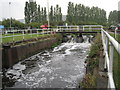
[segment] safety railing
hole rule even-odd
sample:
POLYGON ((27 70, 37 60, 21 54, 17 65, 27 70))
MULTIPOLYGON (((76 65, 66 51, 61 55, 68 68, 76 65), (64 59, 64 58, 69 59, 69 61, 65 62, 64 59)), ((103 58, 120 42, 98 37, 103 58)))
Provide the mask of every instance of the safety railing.
POLYGON ((102 40, 104 50, 105 60, 105 64, 104 68, 107 69, 108 81, 108 88, 112 88, 112 90, 115 90, 115 85, 113 77, 113 63, 114 57, 113 59, 114 55, 114 50, 115 48, 118 53, 120 56, 120 44, 111 36, 104 30, 103 29, 101 30, 102 40), (108 52, 109 50, 109 54, 108 52))
POLYGON ((12 41, 15 41, 16 36, 17 37, 21 37, 23 41, 24 39, 25 41, 25 37, 26 35, 32 38, 34 35, 37 37, 40 35, 48 34, 52 34, 55 33, 55 29, 25 29, 21 30, 0 30, 2 31, 2 35, 1 35, 0 39, 6 39, 4 38, 8 39, 6 38, 12 38, 11 42, 12 41))
POLYGON ((102 31, 100 30, 104 27, 101 25, 71 25, 67 26, 58 26, 57 29, 58 30, 61 32, 68 31, 102 31))

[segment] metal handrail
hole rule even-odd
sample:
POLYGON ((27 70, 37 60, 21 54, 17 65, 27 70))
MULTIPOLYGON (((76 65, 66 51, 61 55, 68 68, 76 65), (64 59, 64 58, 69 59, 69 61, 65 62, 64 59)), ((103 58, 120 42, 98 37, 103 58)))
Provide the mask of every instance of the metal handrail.
POLYGON ((109 40, 113 45, 119 54, 120 54, 120 47, 119 49, 120 45, 112 36, 110 36, 104 29, 103 31, 109 39, 109 40))
POLYGON ((111 36, 103 29, 101 29, 102 41, 103 46, 104 50, 105 60, 105 65, 104 69, 105 67, 108 71, 108 88, 113 88, 111 89, 115 90, 115 83, 114 82, 112 69, 113 67, 113 61, 114 49, 114 47, 120 56, 120 47, 119 49, 120 45, 112 36, 111 36), (109 46, 110 44, 109 51, 109 55, 108 52, 108 43, 110 43, 109 46))

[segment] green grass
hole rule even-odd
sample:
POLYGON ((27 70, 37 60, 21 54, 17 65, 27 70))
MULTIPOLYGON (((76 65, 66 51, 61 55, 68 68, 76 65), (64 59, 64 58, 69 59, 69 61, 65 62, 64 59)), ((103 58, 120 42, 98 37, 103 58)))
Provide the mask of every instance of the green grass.
MULTIPOLYGON (((48 35, 50 34, 41 34, 43 35, 39 34, 38 35, 36 34, 31 35, 29 34, 25 34, 24 36, 24 40, 30 39, 33 38, 42 37, 48 35)), ((6 43, 13 42, 13 37, 5 37, 7 38, 2 38, 2 43, 6 43)), ((23 36, 14 36, 14 41, 19 41, 23 40, 23 36)), ((4 36, 12 36, 12 34, 7 34, 9 35, 1 35, 4 36)), ((21 34, 13 34, 16 35, 23 35, 21 34)))
MULTIPOLYGON (((119 81, 118 81, 120 77, 119 78, 120 73, 120 69, 118 69, 119 67, 120 62, 119 58, 120 56, 116 50, 115 48, 114 50, 114 54, 113 67, 113 76, 115 83, 115 85, 118 89, 119 85, 119 81)), ((115 39, 120 43, 119 39, 120 35, 117 35, 115 39)), ((114 34, 112 33, 109 34, 113 37, 114 37, 114 34)))
POLYGON ((120 62, 118 58, 119 56, 119 55, 116 50, 114 50, 114 54, 113 67, 113 77, 115 82, 115 86, 118 88, 119 85, 118 82, 119 84, 118 80, 120 73, 120 69, 117 68, 119 68, 118 65, 119 67, 119 62, 120 62))
POLYGON ((115 40, 116 40, 120 43, 119 39, 120 35, 120 34, 115 36, 117 37, 116 38, 114 36, 115 35, 111 33, 108 33, 113 37, 116 39, 115 40))

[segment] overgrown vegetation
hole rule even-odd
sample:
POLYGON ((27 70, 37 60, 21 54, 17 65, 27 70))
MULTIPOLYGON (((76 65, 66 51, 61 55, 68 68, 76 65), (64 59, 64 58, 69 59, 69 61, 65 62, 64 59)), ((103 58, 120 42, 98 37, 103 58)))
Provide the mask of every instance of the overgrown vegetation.
POLYGON ((83 88, 95 88, 96 86, 95 79, 96 79, 94 75, 93 77, 93 75, 89 73, 84 76, 86 77, 84 77, 82 82, 81 85, 83 88))
POLYGON ((102 48, 102 45, 101 36, 102 35, 98 34, 97 35, 94 42, 91 47, 90 50, 89 55, 87 59, 87 66, 92 74, 94 70, 92 70, 96 67, 98 67, 98 65, 99 61, 98 63, 100 56, 100 52, 102 48))
POLYGON ((60 34, 56 34, 56 38, 59 38, 58 42, 55 43, 50 47, 53 48, 59 45, 62 41, 62 36, 60 34))
POLYGON ((87 65, 87 72, 84 78, 83 79, 83 80, 80 84, 81 87, 82 85, 82 88, 95 88, 96 86, 96 76, 94 75, 94 71, 97 67, 98 69, 100 54, 100 52, 102 49, 101 35, 99 34, 98 33, 92 45, 91 46, 89 54, 87 60, 86 59, 87 65))

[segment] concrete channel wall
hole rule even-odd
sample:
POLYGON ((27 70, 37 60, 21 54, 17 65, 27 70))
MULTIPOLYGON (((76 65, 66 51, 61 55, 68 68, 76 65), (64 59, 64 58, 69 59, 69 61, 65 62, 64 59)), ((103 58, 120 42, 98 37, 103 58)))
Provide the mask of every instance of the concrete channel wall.
POLYGON ((2 52, 2 67, 4 68, 8 68, 12 66, 16 63, 19 62, 19 61, 24 59, 37 53, 41 51, 42 50, 49 48, 60 40, 61 37, 56 37, 58 36, 54 37, 47 38, 41 41, 39 40, 40 41, 35 41, 27 44, 14 46, 12 47, 8 46, 10 47, 3 47, 2 52))

